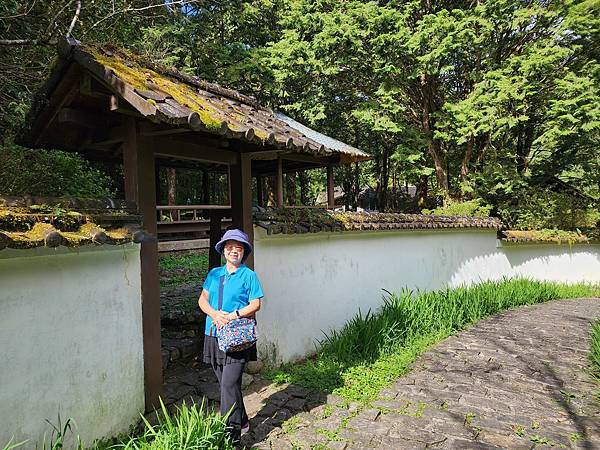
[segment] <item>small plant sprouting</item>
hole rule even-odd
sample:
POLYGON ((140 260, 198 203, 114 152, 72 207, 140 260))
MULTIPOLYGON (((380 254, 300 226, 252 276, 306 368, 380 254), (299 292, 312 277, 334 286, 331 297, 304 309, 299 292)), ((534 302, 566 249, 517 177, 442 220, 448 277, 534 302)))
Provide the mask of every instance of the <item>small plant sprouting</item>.
POLYGON ((466 413, 464 417, 464 426, 469 427, 471 426, 472 422, 477 416, 476 414, 469 412, 470 413, 466 413))
POLYGON ((548 438, 546 438, 537 434, 533 435, 530 435, 529 438, 530 441, 539 444, 551 446, 555 446, 556 444, 555 442, 548 438))
POLYGON ((583 436, 579 433, 573 433, 569 435, 569 439, 570 441, 575 443, 580 441, 583 440, 583 436))
POLYGON ((525 427, 521 425, 516 424, 511 426, 512 430, 514 431, 516 435, 520 437, 524 437, 526 433, 526 431, 525 427))
POLYGON ((571 399, 575 399, 576 397, 576 395, 570 392, 563 389, 562 388, 559 392, 564 398, 568 400, 571 399))

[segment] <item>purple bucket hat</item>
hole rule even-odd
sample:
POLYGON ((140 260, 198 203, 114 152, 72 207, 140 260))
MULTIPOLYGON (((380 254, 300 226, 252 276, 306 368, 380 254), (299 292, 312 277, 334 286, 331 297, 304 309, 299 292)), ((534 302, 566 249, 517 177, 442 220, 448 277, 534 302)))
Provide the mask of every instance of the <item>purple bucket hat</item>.
POLYGON ((222 238, 215 246, 215 250, 220 254, 222 254, 224 244, 229 240, 234 240, 239 242, 243 244, 245 250, 243 259, 245 260, 252 251, 252 246, 249 242, 248 235, 241 230, 237 229, 232 229, 226 231, 222 238))

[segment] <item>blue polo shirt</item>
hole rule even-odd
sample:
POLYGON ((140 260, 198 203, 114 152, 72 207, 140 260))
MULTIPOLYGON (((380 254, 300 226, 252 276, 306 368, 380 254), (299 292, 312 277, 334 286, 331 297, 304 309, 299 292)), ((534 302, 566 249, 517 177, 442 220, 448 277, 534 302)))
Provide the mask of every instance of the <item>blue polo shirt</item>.
MULTIPOLYGON (((264 296, 261 285, 255 272, 249 268, 243 263, 238 269, 230 273, 227 270, 226 265, 212 269, 208 274, 203 285, 203 290, 207 291, 209 295, 209 303, 214 310, 218 309, 220 277, 224 275, 224 282, 222 310, 229 313, 242 308, 248 305, 250 301, 264 296)), ((212 317, 206 316, 205 335, 211 335, 210 330, 212 325, 212 317)), ((212 335, 217 336, 216 327, 214 327, 212 335)))

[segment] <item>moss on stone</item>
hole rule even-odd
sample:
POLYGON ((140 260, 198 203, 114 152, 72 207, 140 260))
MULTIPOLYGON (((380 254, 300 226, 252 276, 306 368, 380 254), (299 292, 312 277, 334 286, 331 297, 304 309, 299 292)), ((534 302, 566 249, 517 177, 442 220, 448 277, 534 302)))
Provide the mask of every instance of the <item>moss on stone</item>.
POLYGON ((131 239, 131 234, 129 229, 125 228, 115 228, 117 229, 107 230, 106 232, 107 236, 112 239, 120 243, 128 241, 132 240, 131 239))
POLYGON ((112 71, 120 79, 136 89, 145 90, 160 91, 170 96, 180 104, 185 106, 197 113, 206 128, 213 131, 218 131, 226 120, 217 109, 195 92, 192 87, 183 82, 174 80, 167 76, 141 65, 137 60, 136 56, 124 50, 111 49, 112 56, 105 55, 100 49, 87 44, 83 49, 92 55, 96 61, 112 71), (153 86, 149 87, 151 82, 153 86))

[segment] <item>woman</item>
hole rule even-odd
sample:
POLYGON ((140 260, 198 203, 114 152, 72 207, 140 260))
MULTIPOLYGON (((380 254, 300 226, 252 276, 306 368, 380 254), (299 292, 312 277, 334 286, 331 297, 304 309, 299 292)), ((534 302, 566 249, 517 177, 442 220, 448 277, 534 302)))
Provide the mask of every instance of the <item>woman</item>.
POLYGON ((219 381, 221 393, 220 400, 220 411, 223 416, 231 410, 227 423, 233 442, 238 443, 242 434, 249 430, 248 417, 244 406, 241 385, 244 368, 248 361, 256 361, 256 345, 242 351, 225 353, 218 348, 217 336, 219 330, 230 321, 242 317, 252 317, 260 309, 263 293, 257 275, 243 263, 253 249, 244 231, 235 229, 226 231, 223 237, 215 246, 216 251, 225 257, 226 262, 224 266, 212 269, 207 276, 198 302, 201 310, 207 315, 206 320, 203 361, 211 365, 219 381), (222 278, 223 280, 222 309, 218 310, 219 293, 222 278))

